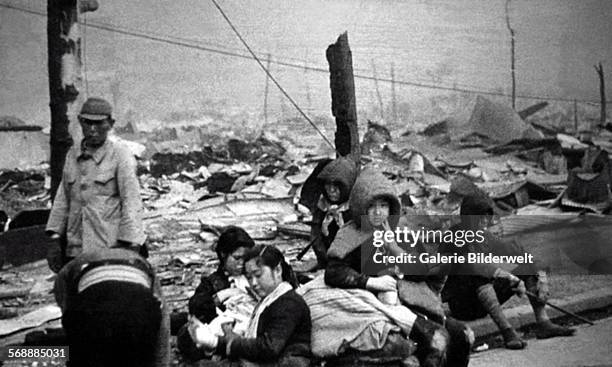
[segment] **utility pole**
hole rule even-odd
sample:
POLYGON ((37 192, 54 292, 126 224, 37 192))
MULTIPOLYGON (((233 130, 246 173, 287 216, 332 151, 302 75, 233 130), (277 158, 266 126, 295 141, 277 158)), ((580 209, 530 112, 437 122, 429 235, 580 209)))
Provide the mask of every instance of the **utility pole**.
POLYGON ((396 87, 395 78, 394 63, 391 63, 390 74, 391 78, 392 96, 392 107, 393 123, 397 123, 398 118, 397 109, 397 104, 396 87))
POLYGON ((71 120, 76 122, 79 95, 81 84, 81 43, 78 20, 78 12, 95 11, 98 6, 97 0, 47 0, 47 30, 48 52, 48 71, 51 121, 50 126, 50 149, 51 195, 53 199, 61 180, 65 157, 73 142, 70 125, 71 120))
POLYGON ((505 7, 505 14, 506 24, 510 34, 511 48, 511 64, 512 102, 512 108, 516 110, 516 88, 515 65, 515 33, 514 29, 510 26, 510 19, 509 12, 510 0, 506 0, 505 7))
POLYGON ((599 78, 600 100, 600 124, 605 127, 606 121, 606 104, 605 83, 605 79, 603 67, 601 61, 595 67, 597 73, 599 78))
POLYGON ((375 66, 374 59, 371 60, 372 64, 373 74, 375 84, 375 88, 379 106, 381 121, 382 124, 384 121, 384 108, 382 98, 380 93, 378 80, 375 66))
POLYGON ((349 46, 347 33, 345 32, 339 36, 336 42, 327 48, 326 55, 329 66, 330 74, 330 84, 332 99, 332 112, 336 120, 335 146, 338 155, 343 156, 350 155, 359 165, 360 157, 359 139, 356 106, 356 102, 352 61, 352 54, 349 46))
POLYGON ((579 131, 578 126, 578 108, 577 101, 578 100, 574 99, 574 130, 577 136, 579 131))

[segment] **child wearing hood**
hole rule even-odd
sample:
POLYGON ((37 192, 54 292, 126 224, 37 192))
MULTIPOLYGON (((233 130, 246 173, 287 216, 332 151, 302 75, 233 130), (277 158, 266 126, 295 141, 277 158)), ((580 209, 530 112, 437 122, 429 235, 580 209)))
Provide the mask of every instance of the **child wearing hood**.
POLYGON ((313 241, 313 249, 316 255, 319 268, 325 268, 327 264, 327 252, 340 227, 351 220, 348 198, 357 174, 357 166, 351 158, 347 157, 340 157, 328 163, 317 176, 317 184, 322 194, 321 194, 314 210, 311 231, 311 241, 313 241))
MULTIPOLYGON (((340 229, 328 252, 329 261, 325 273, 325 283, 331 287, 365 289, 380 295, 397 294, 398 280, 390 275, 367 275, 370 274, 389 274, 389 268, 383 264, 373 264, 370 260, 377 249, 373 246, 373 232, 377 230, 396 228, 401 210, 401 204, 390 183, 382 174, 372 169, 364 169, 356 180, 349 198, 349 206, 353 220, 340 229), (363 273, 367 264, 368 274, 363 273)), ((431 367, 444 365, 450 340, 448 331, 440 324, 429 320, 425 317, 417 315, 408 337, 419 344, 418 355, 421 365, 431 367)), ((385 245, 385 250, 396 256, 403 251, 396 243, 385 245)), ((402 269, 414 274, 426 273, 427 269, 422 264, 415 264, 411 269, 402 269)))

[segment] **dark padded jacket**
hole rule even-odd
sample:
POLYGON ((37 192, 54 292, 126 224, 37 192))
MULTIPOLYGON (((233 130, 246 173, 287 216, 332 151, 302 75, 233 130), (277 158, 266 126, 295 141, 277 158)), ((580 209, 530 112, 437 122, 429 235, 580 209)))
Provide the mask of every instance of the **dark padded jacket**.
MULTIPOLYGON (((262 312, 258 323, 257 338, 248 338, 240 337, 234 340, 230 345, 228 356, 231 359, 243 359, 253 362, 263 362, 278 366, 303 365, 311 359, 311 325, 310 310, 302 297, 292 290, 282 295, 262 312)), ((227 346, 222 341, 217 348, 218 354, 225 354, 227 346)))
MULTIPOLYGON (((327 254, 329 260, 325 273, 325 283, 331 286, 342 288, 360 288, 364 289, 369 276, 361 272, 363 261, 372 256, 362 256, 362 250, 374 249, 372 242, 373 228, 362 227, 362 217, 367 215, 367 210, 374 198, 386 198, 390 204, 390 226, 394 228, 401 212, 401 204, 389 180, 374 169, 368 168, 361 172, 354 185, 349 198, 350 211, 353 219, 339 230, 327 254)), ((371 268, 375 273, 377 269, 371 268)))
POLYGON ((189 301, 189 313, 195 316, 204 323, 208 323, 216 317, 216 307, 224 308, 220 305, 217 305, 214 300, 214 295, 218 292, 231 286, 227 276, 222 269, 219 269, 207 276, 202 276, 200 283, 196 289, 194 294, 189 301))

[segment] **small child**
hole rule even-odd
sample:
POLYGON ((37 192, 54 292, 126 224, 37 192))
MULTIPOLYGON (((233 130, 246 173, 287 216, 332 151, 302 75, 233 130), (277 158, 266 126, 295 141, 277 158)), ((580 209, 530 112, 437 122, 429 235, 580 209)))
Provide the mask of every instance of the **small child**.
POLYGON ((348 202, 350 192, 354 183, 358 170, 354 161, 348 157, 340 157, 327 164, 317 176, 317 182, 319 189, 322 193, 313 212, 313 223, 311 229, 311 238, 318 263, 319 268, 324 268, 327 264, 327 252, 337 233, 339 228, 341 227, 351 219, 348 202))
MULTIPOLYGON (((395 256, 404 251, 395 243, 386 243, 384 248, 376 249, 372 242, 374 230, 389 230, 397 227, 401 210, 401 204, 388 179, 373 169, 366 169, 360 173, 351 192, 349 201, 353 220, 340 229, 328 252, 329 262, 325 272, 325 283, 330 286, 341 288, 357 288, 369 290, 383 300, 390 303, 394 302, 394 295, 398 290, 398 280, 389 274, 388 266, 383 264, 377 265, 371 261, 374 251, 386 251, 395 256)), ((419 358, 422 366, 439 366, 446 360, 450 337, 444 326, 419 315, 415 315, 411 330, 408 337, 419 344, 419 358)), ((411 269, 411 273, 422 273, 427 269, 411 269)), ((413 266, 420 267, 420 263, 413 266)))

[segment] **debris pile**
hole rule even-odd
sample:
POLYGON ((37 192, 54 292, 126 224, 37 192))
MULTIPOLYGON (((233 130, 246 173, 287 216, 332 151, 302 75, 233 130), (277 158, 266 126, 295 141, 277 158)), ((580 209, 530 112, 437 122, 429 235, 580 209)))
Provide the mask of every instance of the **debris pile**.
POLYGON ((24 170, 0 170, 0 208, 11 216, 24 209, 35 208, 42 208, 46 207, 50 198, 48 191, 50 187, 49 167, 47 163, 43 165, 24 170))
MULTIPOLYGON (((404 205, 431 215, 457 213, 461 197, 471 193, 486 195, 499 214, 535 212, 539 213, 585 210, 601 213, 609 210, 612 175, 607 149, 612 149, 612 133, 604 132, 590 145, 560 131, 552 132, 524 122, 525 117, 544 107, 540 105, 517 113, 505 106, 478 97, 468 122, 451 117, 430 126, 418 134, 404 134, 396 138, 384 125, 368 121, 368 130, 362 143, 362 166, 375 166, 393 181, 404 205)), ((301 261, 296 259, 309 241, 311 215, 308 202, 319 199, 312 187, 312 176, 334 156, 312 156, 292 157, 284 143, 262 135, 252 141, 231 138, 222 146, 206 146, 191 152, 156 153, 147 160, 140 160, 139 176, 145 212, 145 226, 151 258, 172 307, 177 311, 183 311, 201 276, 214 270, 218 263, 213 248, 221 230, 228 225, 240 225, 257 241, 273 244, 281 248, 294 267, 300 271, 312 270, 315 259, 311 250, 301 261)), ((41 170, 0 172, 0 195, 21 196, 25 202, 38 203, 40 208, 47 206, 48 166, 41 170)), ((0 299, 7 312, 33 306, 38 298, 20 295, 0 299)), ((22 283, 5 271, 0 274, 0 284, 14 284, 21 289, 36 289, 38 281, 22 283)))
POLYGON ((405 133, 397 139, 391 140, 391 135, 384 126, 369 122, 364 142, 368 148, 361 152, 370 154, 363 159, 380 169, 393 180, 404 203, 432 213, 447 212, 451 210, 444 199, 451 191, 451 183, 457 179, 467 179, 493 199, 502 213, 516 212, 520 208, 537 203, 551 206, 562 205, 566 210, 585 209, 599 213, 609 209, 610 201, 610 174, 607 148, 612 140, 612 135, 605 131, 600 134, 595 147, 559 130, 543 129, 528 123, 524 119, 546 107, 547 103, 540 103, 517 113, 509 107, 478 96, 469 118, 465 122, 453 116, 431 125, 417 134, 405 133), (577 184, 581 193, 572 188, 577 184), (371 141, 377 141, 373 150, 371 141), (578 200, 570 199, 577 196, 578 200))

